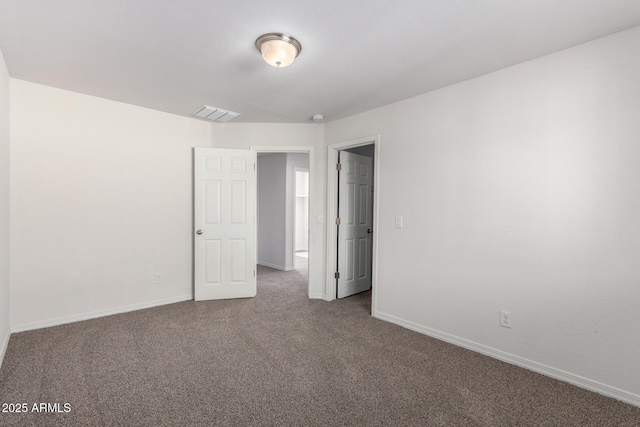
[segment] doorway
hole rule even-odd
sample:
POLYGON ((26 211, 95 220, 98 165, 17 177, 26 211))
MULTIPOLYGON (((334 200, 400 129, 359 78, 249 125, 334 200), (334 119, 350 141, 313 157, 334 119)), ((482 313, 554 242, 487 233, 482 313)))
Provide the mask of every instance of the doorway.
POLYGON ((257 204, 257 265, 285 272, 296 270, 306 275, 307 295, 311 297, 311 284, 309 278, 313 277, 313 257, 317 253, 309 242, 310 220, 310 206, 313 202, 313 147, 251 147, 257 154, 257 185, 258 189, 257 204))
POLYGON ((371 158, 373 180, 372 191, 371 216, 372 214, 371 238, 369 243, 370 265, 369 273, 371 278, 372 296, 371 312, 375 317, 377 310, 377 288, 376 284, 377 278, 377 239, 379 198, 377 194, 380 166, 380 145, 379 136, 377 135, 331 145, 328 148, 327 210, 328 225, 327 230, 327 271, 325 291, 327 300, 334 300, 338 293, 338 275, 344 273, 339 271, 338 266, 341 262, 341 257, 346 255, 344 250, 341 252, 338 248, 339 227, 334 227, 332 221, 338 216, 340 191, 337 167, 341 152, 354 152, 371 158))

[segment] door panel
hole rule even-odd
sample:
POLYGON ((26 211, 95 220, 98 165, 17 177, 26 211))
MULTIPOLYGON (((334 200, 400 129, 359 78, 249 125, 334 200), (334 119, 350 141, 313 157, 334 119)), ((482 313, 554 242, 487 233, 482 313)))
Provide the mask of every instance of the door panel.
POLYGON ((368 290, 371 285, 370 269, 371 257, 369 251, 369 243, 370 235, 367 230, 372 228, 371 208, 372 204, 372 186, 373 182, 371 158, 343 151, 338 155, 343 169, 339 173, 339 216, 342 222, 338 227, 338 270, 340 274, 337 287, 337 297, 341 298, 368 290))
POLYGON ((371 194, 371 190, 368 185, 362 185, 362 183, 359 187, 360 190, 358 202, 359 206, 358 210, 359 212, 359 225, 363 226, 368 224, 369 218, 369 213, 367 209, 367 203, 371 194))
POLYGON ((247 150, 240 150, 205 148, 194 148, 194 223, 196 232, 194 234, 194 295, 196 300, 254 297, 256 293, 256 235, 255 212, 256 188, 255 165, 255 152, 247 150))
POLYGON ((246 239, 231 239, 231 278, 231 283, 244 283, 246 280, 246 239))
POLYGON ((208 284, 220 284, 221 280, 220 271, 220 258, 221 242, 217 239, 206 239, 205 242, 205 270, 205 282, 208 284))
POLYGON ((246 224, 247 205, 246 182, 242 181, 230 181, 231 197, 231 224, 246 224))
POLYGON ((220 220, 220 209, 221 183, 222 182, 218 181, 209 180, 205 182, 206 192, 205 198, 206 208, 205 206, 206 223, 211 225, 215 224, 219 224, 220 220))

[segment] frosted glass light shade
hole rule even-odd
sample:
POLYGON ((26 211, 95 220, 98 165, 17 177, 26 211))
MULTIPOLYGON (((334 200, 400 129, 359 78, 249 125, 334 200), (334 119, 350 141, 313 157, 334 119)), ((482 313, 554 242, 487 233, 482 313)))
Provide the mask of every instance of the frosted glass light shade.
POLYGON ((279 33, 270 33, 259 37, 256 41, 256 47, 261 53, 264 60, 271 66, 279 68, 283 68, 291 65, 301 50, 301 45, 297 40, 290 36, 279 33))
POLYGON ((294 46, 287 42, 279 40, 266 41, 262 46, 261 49, 262 56, 267 63, 275 67, 281 68, 282 67, 286 67, 292 64, 297 54, 297 52, 294 46))

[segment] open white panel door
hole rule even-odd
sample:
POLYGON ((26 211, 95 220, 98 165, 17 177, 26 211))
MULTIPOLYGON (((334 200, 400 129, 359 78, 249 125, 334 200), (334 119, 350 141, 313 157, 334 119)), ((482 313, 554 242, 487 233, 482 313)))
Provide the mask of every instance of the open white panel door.
POLYGON ((194 297, 195 301, 204 300, 255 297, 257 288, 255 274, 256 264, 256 223, 255 218, 256 206, 256 152, 247 150, 204 148, 194 148, 194 297))
POLYGON ((372 225, 372 189, 373 179, 371 158, 347 152, 341 151, 338 158, 342 168, 339 172, 339 187, 338 204, 340 223, 338 227, 338 267, 337 298, 343 298, 370 289, 371 283, 371 257, 369 240, 371 235, 372 225))

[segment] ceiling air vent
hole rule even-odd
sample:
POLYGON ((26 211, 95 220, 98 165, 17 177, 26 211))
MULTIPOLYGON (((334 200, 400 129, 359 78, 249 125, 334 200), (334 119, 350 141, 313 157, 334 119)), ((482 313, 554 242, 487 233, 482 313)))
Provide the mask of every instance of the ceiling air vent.
POLYGON ((194 113, 191 115, 201 118, 213 121, 222 122, 227 122, 231 120, 240 115, 239 113, 225 110, 205 105, 194 113))

